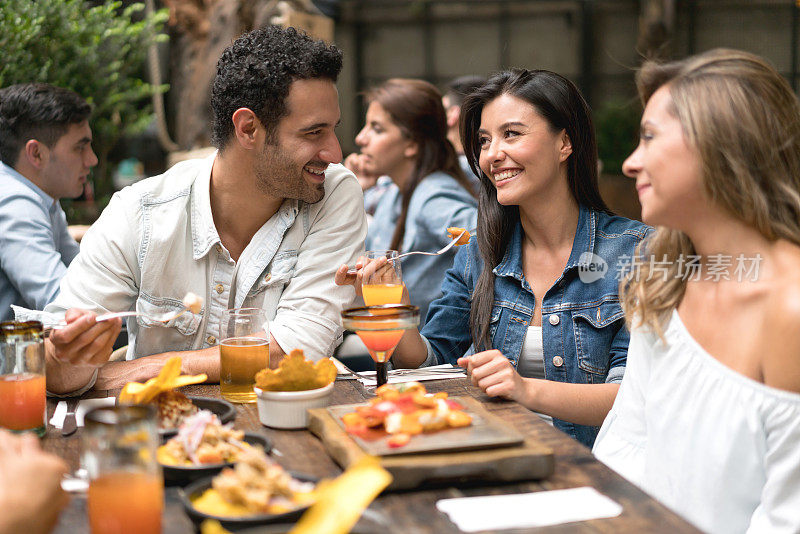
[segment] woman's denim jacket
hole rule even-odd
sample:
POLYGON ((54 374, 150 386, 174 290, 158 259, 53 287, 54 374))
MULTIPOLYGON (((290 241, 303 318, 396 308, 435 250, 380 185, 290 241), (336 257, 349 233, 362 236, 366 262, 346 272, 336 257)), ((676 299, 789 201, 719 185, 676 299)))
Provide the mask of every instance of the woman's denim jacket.
MULTIPOLYGON (((650 229, 642 223, 581 207, 572 251, 563 273, 544 296, 542 307, 543 347, 546 379, 583 384, 621 382, 625 368, 629 338, 618 296, 619 273, 629 267, 636 246, 650 229)), ((442 287, 443 296, 431 304, 422 334, 430 344, 431 350, 424 366, 456 361, 471 345, 469 322, 471 296, 483 267, 476 240, 472 240, 456 254, 453 267, 447 272, 442 287)), ((533 315, 535 297, 522 272, 522 226, 517 223, 502 262, 495 269, 495 298, 490 327, 492 347, 499 350, 516 366, 520 357, 524 340, 533 315)), ((592 446, 599 428, 553 419, 554 425, 588 446, 592 446)))

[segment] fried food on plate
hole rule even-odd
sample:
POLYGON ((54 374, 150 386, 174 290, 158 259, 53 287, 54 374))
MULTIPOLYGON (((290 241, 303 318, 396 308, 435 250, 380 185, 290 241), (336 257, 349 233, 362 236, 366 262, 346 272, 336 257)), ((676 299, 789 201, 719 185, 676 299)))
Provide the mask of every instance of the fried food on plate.
POLYGON ((278 464, 270 459, 260 449, 253 448, 241 452, 234 468, 226 468, 213 479, 211 488, 207 489, 202 495, 191 501, 197 510, 212 515, 224 517, 236 517, 260 514, 273 514, 284 513, 298 507, 310 504, 315 498, 313 483, 303 482, 295 479, 278 464))
POLYGON ((390 435, 386 443, 391 447, 396 448, 406 445, 412 436, 452 428, 466 427, 472 424, 472 418, 458 402, 449 399, 446 391, 433 394, 427 393, 423 385, 418 382, 409 382, 401 384, 386 384, 376 389, 376 398, 370 400, 369 405, 357 407, 355 412, 345 414, 342 418, 346 431, 351 434, 364 437, 371 430, 383 430, 390 435))
POLYGON ((337 372, 334 364, 328 357, 314 363, 304 358, 303 350, 295 349, 281 361, 278 369, 263 369, 256 374, 256 387, 264 391, 301 391, 317 389, 327 386, 335 380, 337 372))
POLYGON ((178 434, 157 449, 157 461, 163 465, 182 466, 228 463, 235 462, 243 451, 252 447, 244 441, 244 432, 240 430, 234 430, 231 425, 222 425, 216 415, 208 411, 203 410, 190 417, 186 418, 180 426, 178 434))

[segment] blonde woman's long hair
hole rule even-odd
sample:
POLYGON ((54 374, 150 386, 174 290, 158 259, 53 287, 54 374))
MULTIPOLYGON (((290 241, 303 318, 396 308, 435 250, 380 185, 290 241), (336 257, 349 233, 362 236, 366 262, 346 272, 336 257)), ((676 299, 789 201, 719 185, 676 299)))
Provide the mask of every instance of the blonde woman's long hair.
MULTIPOLYGON (((637 76, 637 89, 644 105, 661 86, 667 86, 671 97, 670 112, 680 121, 686 142, 697 150, 701 159, 703 188, 711 202, 760 232, 769 240, 785 239, 800 246, 800 104, 786 80, 770 65, 758 56, 737 50, 717 49, 687 59, 663 64, 648 62, 643 65, 637 76)), ((662 336, 664 326, 684 295, 687 281, 679 275, 679 259, 695 255, 693 243, 684 232, 660 226, 639 246, 637 267, 620 285, 620 297, 629 327, 647 326, 662 336), (651 257, 659 263, 650 265, 651 257)))

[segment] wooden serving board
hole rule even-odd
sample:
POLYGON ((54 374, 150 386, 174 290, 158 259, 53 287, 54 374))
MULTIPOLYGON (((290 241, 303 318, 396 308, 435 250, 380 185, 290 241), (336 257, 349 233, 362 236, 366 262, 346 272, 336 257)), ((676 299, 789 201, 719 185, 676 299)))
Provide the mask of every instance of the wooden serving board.
MULTIPOLYGON (((416 488, 426 484, 453 483, 469 481, 496 481, 505 482, 546 478, 553 472, 554 460, 552 450, 530 439, 524 439, 516 445, 504 446, 495 444, 490 448, 465 450, 454 439, 450 449, 433 452, 417 452, 410 454, 384 455, 380 457, 382 466, 392 474, 394 479, 388 489, 395 490, 416 488)), ((331 412, 328 407, 309 410, 308 429, 320 438, 329 454, 342 468, 346 468, 369 453, 344 431, 342 424, 331 412)), ((453 399, 465 406, 468 411, 486 424, 508 426, 484 409, 477 400, 467 397, 457 397, 453 399)), ((441 439, 445 439, 448 432, 453 432, 461 429, 453 429, 439 432, 441 439)))

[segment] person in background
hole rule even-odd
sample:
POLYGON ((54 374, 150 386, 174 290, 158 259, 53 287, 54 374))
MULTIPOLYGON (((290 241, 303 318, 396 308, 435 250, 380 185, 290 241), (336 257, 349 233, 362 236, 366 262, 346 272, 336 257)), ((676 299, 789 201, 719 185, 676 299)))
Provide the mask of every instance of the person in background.
POLYGON ((800 532, 800 258, 800 102, 783 76, 759 57, 745 52, 720 49, 666 64, 645 63, 636 79, 644 107, 639 146, 623 165, 624 173, 635 179, 644 221, 658 228, 642 246, 642 261, 622 286, 621 300, 632 330, 627 371, 613 407, 601 429, 593 451, 598 458, 707 533, 800 532))
POLYGON ((485 77, 473 75, 466 75, 454 79, 448 82, 442 101, 446 113, 448 130, 447 137, 453 145, 459 158, 459 163, 464 173, 470 180, 476 192, 480 190, 480 177, 473 172, 465 155, 461 141, 459 127, 461 112, 461 106, 465 97, 470 93, 481 86, 487 81, 485 77))
POLYGON ((33 434, 15 435, 0 429, 0 511, 0 534, 46 534, 52 531, 62 510, 69 501, 68 495, 61 487, 61 480, 68 470, 64 461, 56 456, 42 451, 37 438, 33 434))
POLYGON ((610 214, 598 190, 596 141, 588 106, 573 83, 552 71, 515 69, 498 73, 466 98, 462 107, 462 137, 466 154, 475 173, 481 175, 477 236, 460 249, 442 284, 443 296, 431 305, 424 328, 407 330, 392 356, 395 367, 414 367, 450 363, 468 367, 472 381, 489 395, 507 397, 543 415, 557 427, 588 446, 593 443, 598 429, 612 404, 624 372, 629 338, 617 294, 619 262, 632 254, 649 229, 643 224, 610 214), (462 358, 471 343, 478 352, 462 358))
MULTIPOLYGON (((366 226, 361 190, 352 174, 340 164, 342 153, 334 130, 340 119, 336 80, 343 64, 340 50, 291 29, 269 26, 243 34, 221 54, 210 98, 214 116, 212 139, 219 151, 206 158, 180 162, 161 176, 145 179, 118 192, 82 241, 80 252, 63 279, 61 293, 44 311, 66 320, 67 326, 54 331, 46 341, 48 389, 54 393, 78 394, 96 384, 98 389, 114 389, 130 381, 143 382, 157 374, 170 356, 180 353, 184 374, 206 373, 212 382, 219 380, 219 339, 225 335, 220 317, 227 308, 252 307, 264 309, 269 320, 270 365, 277 366, 285 353, 300 347, 311 360, 330 356, 342 337, 340 310, 355 298, 352 290, 335 286, 333 277, 339 262, 355 262, 362 252, 366 226), (96 322, 97 313, 134 310, 148 314, 128 320, 129 344, 126 362, 107 362, 120 325, 119 320, 96 322), (202 296, 203 306, 199 313, 187 311, 165 324, 150 317, 183 310, 182 298, 189 292, 202 296)), ((18 310, 17 318, 32 316, 29 310, 18 310)))
POLYGON ((69 234, 65 214, 59 203, 60 198, 74 198, 81 195, 91 169, 99 162, 91 147, 92 134, 88 121, 92 108, 77 94, 69 90, 45 84, 30 83, 11 86, 0 90, 0 223, 0 322, 13 319, 12 305, 41 309, 58 295, 60 282, 68 267, 79 251, 79 246, 69 234))
MULTIPOLYGON (((386 250, 435 252, 451 241, 446 232, 447 227, 475 228, 477 217, 476 203, 467 180, 457 162, 455 151, 446 136, 446 121, 439 91, 427 81, 413 79, 391 79, 367 93, 368 108, 365 125, 355 139, 361 150, 359 156, 360 168, 373 175, 388 175, 396 185, 381 197, 367 233, 366 250, 386 250)), ((452 264, 455 250, 437 256, 413 255, 402 260, 403 280, 412 303, 420 308, 420 316, 424 318, 430 303, 441 295, 440 285, 445 272, 452 264)), ((358 275, 346 275, 346 266, 342 266, 337 273, 337 284, 354 284, 358 275)))

